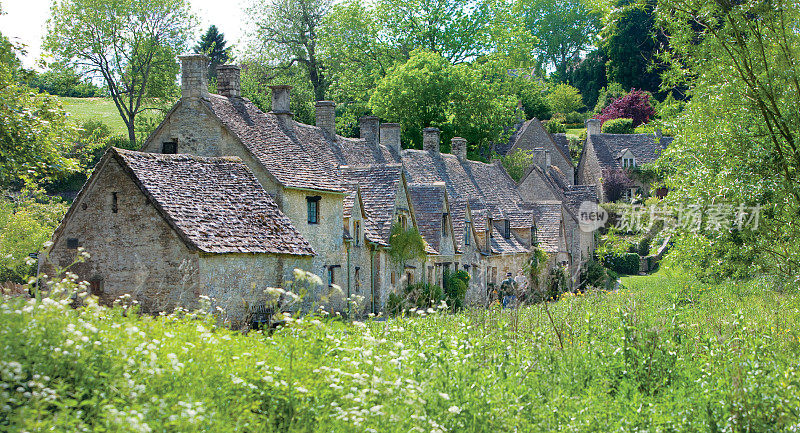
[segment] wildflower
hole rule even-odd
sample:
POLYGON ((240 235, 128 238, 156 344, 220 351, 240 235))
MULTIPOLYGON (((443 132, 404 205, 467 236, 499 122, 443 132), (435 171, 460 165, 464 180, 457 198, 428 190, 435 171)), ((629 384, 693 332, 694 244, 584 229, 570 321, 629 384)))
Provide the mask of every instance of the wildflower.
POLYGON ((442 393, 440 392, 439 394, 441 398, 443 398, 445 400, 449 400, 450 398, 448 394, 444 393, 442 393))
POLYGON ((461 413, 462 409, 457 406, 451 406, 448 410, 450 413, 457 414, 461 413))

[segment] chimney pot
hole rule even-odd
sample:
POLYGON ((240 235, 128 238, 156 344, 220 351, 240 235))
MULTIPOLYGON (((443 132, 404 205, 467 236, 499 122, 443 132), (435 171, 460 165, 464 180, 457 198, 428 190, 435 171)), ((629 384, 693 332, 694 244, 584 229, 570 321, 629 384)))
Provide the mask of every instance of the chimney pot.
POLYGON ((359 119, 360 138, 364 139, 367 144, 372 144, 377 145, 379 138, 379 118, 375 116, 364 116, 359 119))
POLYGON ((586 122, 587 133, 587 137, 593 135, 600 134, 601 132, 602 121, 599 119, 588 119, 586 122))
POLYGON ((293 115, 290 108, 290 91, 293 86, 285 85, 275 85, 273 86, 269 86, 272 92, 272 108, 271 113, 277 116, 279 121, 286 126, 290 126, 290 122, 293 115))
POLYGON ((458 159, 466 159, 467 149, 467 140, 461 137, 453 137, 451 140, 451 152, 456 155, 458 159))
POLYGON ((316 110, 316 126, 320 128, 329 140, 335 140, 335 103, 332 101, 317 101, 315 106, 316 110))
POLYGON ((425 150, 434 153, 439 153, 440 139, 440 129, 433 127, 428 127, 423 129, 423 150, 425 150))
POLYGON ((401 125, 398 123, 384 123, 380 125, 380 143, 390 149, 391 149, 399 155, 401 148, 401 125))
POLYGON ((181 63, 181 94, 183 98, 209 98, 207 75, 208 70, 209 58, 203 54, 188 54, 179 56, 181 63))
POLYGON ((220 95, 227 97, 241 97, 240 76, 241 69, 238 65, 230 65, 221 65, 217 66, 217 90, 220 95))

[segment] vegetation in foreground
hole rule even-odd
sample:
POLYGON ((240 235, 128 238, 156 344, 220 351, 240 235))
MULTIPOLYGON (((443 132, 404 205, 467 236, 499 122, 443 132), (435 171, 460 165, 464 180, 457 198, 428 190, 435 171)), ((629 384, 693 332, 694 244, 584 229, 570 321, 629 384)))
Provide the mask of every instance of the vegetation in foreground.
MULTIPOLYGON (((272 334, 256 332, 244 335, 215 326, 213 316, 199 312, 144 318, 125 306, 69 308, 70 300, 6 298, 0 304, 0 426, 6 431, 238 431, 639 431, 785 431, 799 428, 800 372, 796 360, 800 354, 800 295, 771 291, 768 281, 714 285, 697 284, 681 274, 662 271, 654 276, 623 279, 628 289, 565 296, 558 302, 517 310, 466 311, 452 316, 430 310, 388 320, 348 323, 324 317, 295 318, 272 334)), ((55 289, 73 290, 76 285, 62 282, 55 289)))

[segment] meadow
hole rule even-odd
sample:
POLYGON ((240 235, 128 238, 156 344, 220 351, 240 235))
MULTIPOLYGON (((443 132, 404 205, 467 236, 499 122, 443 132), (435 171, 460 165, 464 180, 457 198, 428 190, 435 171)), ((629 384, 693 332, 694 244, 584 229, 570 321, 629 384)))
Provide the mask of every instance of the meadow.
POLYGON ((127 137, 127 129, 112 99, 107 97, 106 98, 96 97, 85 98, 65 97, 59 97, 64 109, 70 116, 71 120, 78 124, 91 120, 99 121, 105 124, 110 128, 112 135, 122 135, 127 137))
MULTIPOLYGON (((295 317, 274 333, 251 332, 246 335, 216 326, 213 315, 203 311, 180 312, 158 317, 138 316, 128 302, 111 309, 89 302, 89 306, 72 310, 69 299, 4 299, 0 305, 0 431, 229 432, 283 431, 372 432, 682 431, 795 431, 800 428, 800 295, 773 291, 766 280, 712 285, 698 283, 679 272, 661 271, 653 276, 624 278, 620 291, 567 295, 558 301, 511 310, 468 310, 453 315, 434 310, 410 312, 394 319, 347 322, 324 315, 295 317)), ((75 284, 65 280, 54 287, 72 290, 75 284)))

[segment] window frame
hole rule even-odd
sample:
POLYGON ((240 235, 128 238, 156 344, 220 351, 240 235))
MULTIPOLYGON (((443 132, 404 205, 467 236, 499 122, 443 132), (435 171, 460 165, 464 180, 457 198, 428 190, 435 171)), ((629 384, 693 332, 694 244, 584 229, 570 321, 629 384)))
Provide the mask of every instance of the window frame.
POLYGON ((307 206, 307 223, 311 225, 318 225, 320 218, 320 206, 321 196, 306 196, 307 206), (312 218, 312 208, 313 210, 313 221, 312 218))
POLYGON ((178 144, 176 140, 169 140, 171 141, 166 141, 162 142, 161 151, 162 154, 177 154, 177 148, 178 144))
POLYGON ((467 246, 471 245, 471 221, 467 220, 465 226, 465 233, 464 238, 465 242, 465 246, 467 246))
POLYGON ((354 243, 356 247, 361 246, 361 222, 360 220, 356 220, 355 222, 354 220, 354 243))
POLYGON ((442 226, 441 233, 442 237, 444 237, 448 236, 447 223, 448 223, 447 219, 448 215, 447 213, 443 213, 442 216, 442 226))
POLYGON ((635 168, 636 166, 636 162, 635 157, 623 157, 622 160, 622 164, 623 168, 635 168), (630 161, 629 163, 627 162, 630 161))
POLYGON ((506 219, 504 222, 504 238, 509 239, 510 239, 511 235, 511 233, 510 220, 506 219))

